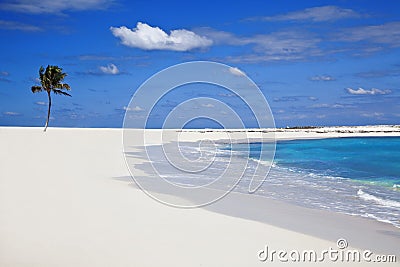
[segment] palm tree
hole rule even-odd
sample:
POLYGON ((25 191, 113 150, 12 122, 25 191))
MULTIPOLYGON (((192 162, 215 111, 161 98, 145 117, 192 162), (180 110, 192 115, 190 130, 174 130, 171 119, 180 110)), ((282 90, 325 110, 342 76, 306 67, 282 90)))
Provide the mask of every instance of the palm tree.
POLYGON ((47 118, 44 131, 46 131, 49 123, 51 107, 51 91, 55 94, 59 94, 69 96, 71 97, 71 95, 61 90, 70 90, 70 86, 62 81, 68 75, 62 72, 62 68, 55 66, 48 65, 45 71, 42 65, 39 70, 39 77, 41 86, 32 86, 31 89, 33 93, 41 92, 42 91, 46 91, 48 96, 48 109, 47 118))

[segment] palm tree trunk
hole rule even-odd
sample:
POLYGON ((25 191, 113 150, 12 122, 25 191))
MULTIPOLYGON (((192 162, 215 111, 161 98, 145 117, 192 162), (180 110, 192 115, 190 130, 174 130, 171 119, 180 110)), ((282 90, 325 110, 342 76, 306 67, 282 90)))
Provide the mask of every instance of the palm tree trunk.
POLYGON ((49 100, 48 109, 47 119, 46 122, 44 132, 46 132, 49 122, 50 117, 51 103, 51 98, 50 91, 46 92, 48 93, 48 102, 49 100))

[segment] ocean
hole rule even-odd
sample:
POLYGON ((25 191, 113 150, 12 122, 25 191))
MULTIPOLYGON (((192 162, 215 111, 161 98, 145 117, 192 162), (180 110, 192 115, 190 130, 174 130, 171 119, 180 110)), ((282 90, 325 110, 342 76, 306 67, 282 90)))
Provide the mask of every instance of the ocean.
MULTIPOLYGON (((400 228, 400 137, 370 137, 352 138, 336 138, 308 140, 279 141, 276 145, 276 151, 274 161, 266 180, 255 194, 311 208, 322 209, 370 218, 392 224, 400 228)), ((242 153, 249 148, 247 144, 222 145, 219 149, 227 153, 220 153, 220 157, 227 157, 231 152, 237 156, 246 156, 254 160, 252 168, 256 168, 259 161, 263 162, 262 149, 270 149, 265 144, 257 143, 251 143, 249 153, 242 153)), ((244 177, 235 190, 243 193, 247 192, 249 181, 244 177)))
POLYGON ((178 154, 175 149, 166 160, 164 152, 169 151, 169 147, 151 146, 147 148, 153 167, 157 170, 160 177, 169 182, 180 187, 206 187, 216 190, 229 191, 232 187, 235 192, 249 194, 249 186, 262 184, 253 194, 313 209, 319 209, 365 217, 392 224, 400 229, 400 137, 370 137, 352 138, 335 138, 308 140, 278 141, 273 162, 270 150, 273 145, 264 143, 239 144, 217 144, 204 142, 180 144, 178 154))

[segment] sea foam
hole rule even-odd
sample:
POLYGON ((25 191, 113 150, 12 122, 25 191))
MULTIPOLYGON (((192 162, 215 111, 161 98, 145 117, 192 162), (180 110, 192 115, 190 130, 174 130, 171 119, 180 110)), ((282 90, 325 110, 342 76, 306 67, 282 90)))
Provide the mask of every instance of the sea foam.
POLYGON ((383 206, 388 207, 400 208, 400 202, 392 200, 384 199, 381 198, 365 192, 363 190, 359 189, 357 193, 358 196, 362 199, 368 201, 373 201, 383 206))

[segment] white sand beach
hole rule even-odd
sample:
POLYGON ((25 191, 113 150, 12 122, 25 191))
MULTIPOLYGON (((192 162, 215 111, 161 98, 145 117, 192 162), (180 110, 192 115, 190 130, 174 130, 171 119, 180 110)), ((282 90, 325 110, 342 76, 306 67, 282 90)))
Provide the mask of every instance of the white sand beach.
MULTIPOLYGON (((314 250, 319 253, 330 248, 338 249, 336 242, 339 238, 345 238, 349 245, 348 249, 370 250, 376 254, 397 255, 397 263, 368 263, 373 266, 398 266, 400 262, 400 229, 388 224, 365 218, 300 207, 251 195, 232 193, 218 202, 202 208, 184 209, 170 207, 155 201, 139 189, 131 177, 124 160, 122 138, 122 129, 95 129, 49 128, 45 134, 41 128, 0 127, 0 266, 245 266, 288 265, 278 260, 261 262, 257 257, 267 244, 270 250, 314 250)), ((262 140, 266 132, 273 131, 277 139, 318 138, 357 136, 400 136, 400 126, 364 126, 360 127, 338 127, 303 129, 248 130, 248 137, 262 140)), ((186 130, 180 133, 181 140, 224 139, 226 135, 223 130, 186 130)), ((146 130, 147 143, 162 143, 159 130, 146 130)), ((365 262, 358 263, 334 262, 327 260, 319 264, 323 266, 364 266, 365 262)), ((296 263, 295 266, 309 266, 310 262, 296 263)), ((138 163, 147 159, 137 158, 138 163)), ((138 137, 144 132, 137 130, 138 137)))

